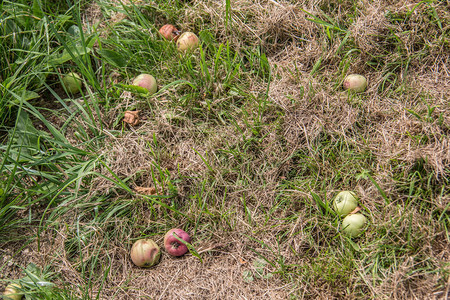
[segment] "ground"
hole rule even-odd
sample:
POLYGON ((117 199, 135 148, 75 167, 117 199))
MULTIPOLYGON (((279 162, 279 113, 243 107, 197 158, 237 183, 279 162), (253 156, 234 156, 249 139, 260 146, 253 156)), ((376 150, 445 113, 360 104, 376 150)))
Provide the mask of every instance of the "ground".
POLYGON ((0 288, 25 276, 23 269, 33 263, 55 286, 43 292, 27 286, 28 296, 55 299, 77 299, 445 299, 450 296, 450 239, 449 235, 450 113, 450 5, 444 1, 275 1, 219 0, 165 1, 101 1, 82 3, 79 10, 62 11, 74 19, 51 36, 60 49, 73 49, 70 40, 78 40, 88 51, 60 62, 37 91, 40 98, 12 105, 9 121, 5 120, 2 153, 8 156, 1 170, 7 192, 2 198, 0 253, 0 288), (161 263, 149 269, 135 267, 128 256, 132 243, 140 238, 151 238, 162 247, 165 232, 177 226, 191 234, 193 251, 177 259, 163 251, 161 263), (361 212, 369 219, 361 235, 352 239, 343 233, 341 219, 331 208, 332 199, 341 190, 355 191, 361 212), (201 49, 179 54, 174 43, 163 40, 157 29, 169 22, 184 32, 191 31, 200 37, 201 49), (68 96, 60 86, 59 76, 68 70, 79 72, 84 79, 84 91, 68 96), (157 79, 159 90, 155 95, 140 94, 129 85, 138 73, 150 73, 157 79), (368 89, 360 94, 345 90, 342 83, 348 74, 363 74, 368 80, 368 89), (64 39, 72 21, 86 36, 64 39), (124 123, 125 111, 138 111, 139 122, 124 123), (32 158, 19 160, 21 148, 26 146, 32 158), (42 142, 36 146, 31 134, 42 136, 42 142), (23 138, 12 139, 14 127, 23 138), (37 129, 17 125, 29 122, 37 129), (27 112, 28 117, 18 112, 18 107, 27 112))

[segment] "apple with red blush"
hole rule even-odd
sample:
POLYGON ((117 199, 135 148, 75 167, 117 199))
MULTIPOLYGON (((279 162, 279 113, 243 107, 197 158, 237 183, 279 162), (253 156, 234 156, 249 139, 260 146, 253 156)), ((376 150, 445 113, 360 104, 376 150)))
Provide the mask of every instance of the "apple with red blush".
POLYGON ((188 233, 181 229, 175 228, 170 230, 166 233, 166 234, 164 238, 164 246, 166 250, 170 255, 175 256, 181 256, 188 252, 188 247, 176 238, 177 237, 187 243, 191 243, 191 239, 188 233))

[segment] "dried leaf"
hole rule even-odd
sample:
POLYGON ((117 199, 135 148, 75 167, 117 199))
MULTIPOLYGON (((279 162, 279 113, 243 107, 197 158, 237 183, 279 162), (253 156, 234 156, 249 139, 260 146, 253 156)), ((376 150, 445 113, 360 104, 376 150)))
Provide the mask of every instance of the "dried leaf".
POLYGON ((138 187, 135 187, 136 192, 141 193, 139 194, 150 195, 155 195, 157 191, 156 190, 154 187, 142 187, 136 186, 138 187))
POLYGON ((349 215, 354 214, 360 211, 362 209, 360 207, 356 207, 353 211, 349 213, 349 215))
POLYGON ((124 116, 123 122, 130 124, 131 126, 135 126, 139 124, 140 122, 139 111, 125 111, 124 116))

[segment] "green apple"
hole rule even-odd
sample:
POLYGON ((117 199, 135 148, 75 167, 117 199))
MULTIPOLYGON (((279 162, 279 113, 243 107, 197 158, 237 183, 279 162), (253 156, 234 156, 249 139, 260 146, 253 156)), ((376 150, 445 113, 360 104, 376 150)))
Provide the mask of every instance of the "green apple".
POLYGON ((65 88, 68 92, 73 94, 78 92, 81 90, 82 86, 82 81, 81 77, 77 73, 71 72, 70 72, 63 77, 62 81, 65 88))
POLYGON ((336 213, 337 213, 342 217, 346 216, 347 215, 354 210, 357 206, 357 202, 356 195, 354 192, 348 191, 342 191, 334 198, 333 203, 333 207, 336 213))
POLYGON ((352 238, 358 236, 361 232, 367 220, 365 216, 359 213, 355 213, 357 214, 352 214, 347 216, 343 219, 342 224, 343 231, 347 234, 352 238))

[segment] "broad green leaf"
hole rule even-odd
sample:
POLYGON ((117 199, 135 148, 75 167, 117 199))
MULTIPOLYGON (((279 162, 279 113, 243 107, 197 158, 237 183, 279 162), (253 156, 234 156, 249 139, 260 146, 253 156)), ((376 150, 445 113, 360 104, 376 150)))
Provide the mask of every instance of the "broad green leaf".
POLYGON ((14 160, 25 161, 32 159, 33 155, 39 153, 40 149, 40 141, 42 137, 44 137, 45 133, 36 129, 33 125, 31 120, 28 115, 25 111, 21 111, 18 117, 17 127, 12 142, 13 148, 10 154, 14 160))
POLYGON ((44 16, 44 13, 41 8, 42 6, 42 4, 40 0, 34 0, 33 2, 32 9, 34 16, 41 18, 44 16))
POLYGON ((76 46, 71 48, 70 51, 66 49, 64 49, 62 53, 58 55, 56 55, 48 61, 49 65, 54 66, 60 65, 66 62, 71 60, 76 57, 82 56, 87 54, 91 52, 91 48, 85 47, 82 45, 78 45, 76 46), (74 57, 71 56, 73 55, 74 57))
POLYGON ((118 68, 122 68, 126 66, 128 61, 127 59, 118 53, 112 50, 106 49, 102 49, 104 50, 97 50, 97 53, 110 64, 118 68))
POLYGON ((149 93, 147 89, 142 87, 133 85, 128 85, 120 84, 118 85, 124 89, 124 90, 140 94, 144 94, 145 95, 149 93))
POLYGON ((25 90, 24 90, 21 96, 22 96, 23 100, 24 101, 28 101, 30 100, 39 98, 40 96, 39 94, 33 91, 25 90))

